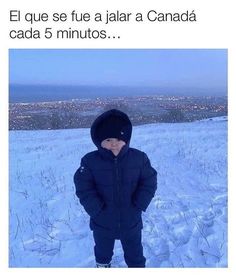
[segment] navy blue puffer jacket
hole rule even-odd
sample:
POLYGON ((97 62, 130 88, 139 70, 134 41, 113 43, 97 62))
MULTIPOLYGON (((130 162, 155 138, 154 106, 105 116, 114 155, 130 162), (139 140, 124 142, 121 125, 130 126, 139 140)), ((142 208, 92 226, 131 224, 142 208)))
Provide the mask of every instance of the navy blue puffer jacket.
MULTIPOLYGON (((102 121, 111 115, 115 115, 120 116, 124 119, 131 125, 130 121, 127 115, 120 111, 113 109, 100 116, 93 124, 91 128, 91 137, 98 149, 85 155, 81 160, 81 164, 74 176, 74 181, 76 189, 76 193, 81 203, 90 217, 90 226, 92 230, 97 230, 106 234, 119 238, 124 234, 142 228, 142 222, 141 213, 146 210, 154 195, 157 187, 157 174, 155 170, 151 165, 147 155, 143 152, 129 147, 129 140, 116 157, 111 151, 101 147, 100 141, 98 142, 96 134, 99 126, 102 121)), ((129 136, 131 137, 132 126, 131 126, 129 136)))

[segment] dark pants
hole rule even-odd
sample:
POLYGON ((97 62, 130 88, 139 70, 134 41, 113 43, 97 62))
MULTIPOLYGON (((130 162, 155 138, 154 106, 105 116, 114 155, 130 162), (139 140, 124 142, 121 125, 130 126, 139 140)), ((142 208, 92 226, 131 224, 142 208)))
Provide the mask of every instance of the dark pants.
MULTIPOLYGON (((137 230, 137 232, 131 235, 124 237, 120 239, 123 248, 124 254, 124 258, 126 263, 128 267, 145 267, 145 263, 146 259, 143 255, 143 249, 141 241, 141 230, 137 230)), ((93 232, 95 243, 94 250, 96 261, 96 262, 102 264, 106 264, 110 263, 113 255, 113 251, 115 242, 115 240, 116 239, 105 236, 102 234, 96 231, 93 232)))

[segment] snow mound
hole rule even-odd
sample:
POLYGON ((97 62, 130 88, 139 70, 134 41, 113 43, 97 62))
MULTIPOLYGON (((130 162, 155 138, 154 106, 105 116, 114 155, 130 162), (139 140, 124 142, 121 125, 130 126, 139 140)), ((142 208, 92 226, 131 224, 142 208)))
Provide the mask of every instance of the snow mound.
MULTIPOLYGON (((227 267, 227 117, 190 123, 170 124, 154 124, 134 127, 131 146, 146 152, 158 173, 158 189, 154 198, 147 210, 143 215, 144 226, 143 233, 143 240, 144 252, 147 259, 147 267, 227 267)), ((10 237, 9 260, 11 267, 94 267, 93 245, 93 238, 88 226, 89 219, 75 195, 73 180, 73 174, 79 165, 81 157, 87 152, 95 149, 90 139, 89 129, 76 129, 72 130, 38 131, 10 131, 10 237)), ((119 267, 126 267, 120 242, 116 242, 112 266, 119 267)))

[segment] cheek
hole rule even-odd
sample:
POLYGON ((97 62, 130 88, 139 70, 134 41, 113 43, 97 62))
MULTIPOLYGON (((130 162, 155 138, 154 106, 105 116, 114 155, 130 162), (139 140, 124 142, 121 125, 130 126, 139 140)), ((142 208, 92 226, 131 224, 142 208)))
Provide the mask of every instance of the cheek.
POLYGON ((121 149, 124 145, 125 146, 126 143, 122 142, 121 145, 121 149))
POLYGON ((124 145, 122 143, 119 147, 119 150, 121 150, 124 145))
POLYGON ((106 144, 105 143, 104 148, 110 150, 111 147, 110 144, 106 144))

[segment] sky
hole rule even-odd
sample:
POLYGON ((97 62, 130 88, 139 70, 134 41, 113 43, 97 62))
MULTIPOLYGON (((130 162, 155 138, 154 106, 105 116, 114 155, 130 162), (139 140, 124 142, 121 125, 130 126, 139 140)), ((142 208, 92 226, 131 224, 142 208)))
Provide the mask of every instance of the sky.
POLYGON ((11 84, 25 84, 80 85, 103 86, 123 86, 164 87, 192 87, 197 88, 212 89, 216 88, 225 90, 227 86, 227 49, 9 49, 9 75, 11 84))

